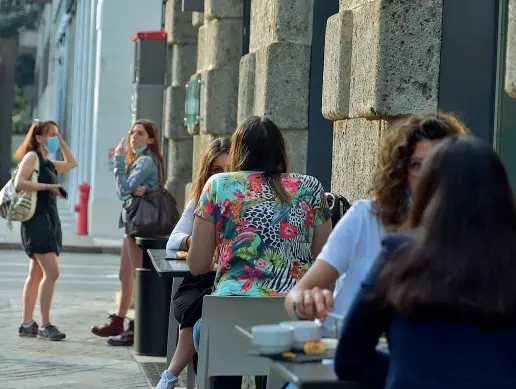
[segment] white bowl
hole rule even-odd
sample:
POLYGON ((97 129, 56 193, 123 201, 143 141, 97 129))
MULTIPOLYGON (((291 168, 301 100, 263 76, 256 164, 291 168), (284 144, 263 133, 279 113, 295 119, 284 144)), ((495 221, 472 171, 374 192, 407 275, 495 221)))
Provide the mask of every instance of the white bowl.
POLYGON ((312 341, 316 342, 321 340, 322 336, 322 327, 320 324, 313 321, 289 321, 280 323, 280 326, 284 326, 287 328, 292 327, 294 334, 294 348, 297 350, 303 350, 304 344, 308 341, 312 341))
POLYGON ((294 342, 294 329, 293 327, 277 325, 259 325, 251 328, 252 338, 252 343, 262 354, 275 354, 290 351, 294 342))

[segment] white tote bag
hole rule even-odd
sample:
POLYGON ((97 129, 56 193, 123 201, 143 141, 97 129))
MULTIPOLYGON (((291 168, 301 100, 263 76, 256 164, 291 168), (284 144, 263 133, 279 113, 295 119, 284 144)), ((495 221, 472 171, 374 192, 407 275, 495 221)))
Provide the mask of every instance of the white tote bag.
MULTIPOLYGON (((12 230, 12 221, 18 221, 23 222, 32 218, 36 210, 37 198, 37 191, 31 192, 24 191, 16 192, 16 186, 19 170, 19 164, 12 177, 0 192, 0 217, 7 219, 8 228, 12 230)), ((37 183, 38 181, 40 165, 39 157, 37 155, 34 171, 31 177, 32 182, 37 183)))

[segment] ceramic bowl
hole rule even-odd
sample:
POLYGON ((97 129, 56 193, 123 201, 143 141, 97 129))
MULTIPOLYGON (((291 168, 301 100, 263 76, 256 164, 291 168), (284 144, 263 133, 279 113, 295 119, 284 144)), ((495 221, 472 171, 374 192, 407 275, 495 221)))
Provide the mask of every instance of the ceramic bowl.
POLYGON ((253 346, 262 354, 275 354, 290 351, 294 342, 294 328, 290 326, 274 325, 259 325, 251 328, 253 346))
POLYGON ((313 321, 289 321, 280 323, 280 326, 283 326, 287 328, 292 327, 294 335, 294 348, 297 350, 303 350, 305 342, 310 341, 320 341, 322 337, 322 327, 320 324, 313 321))

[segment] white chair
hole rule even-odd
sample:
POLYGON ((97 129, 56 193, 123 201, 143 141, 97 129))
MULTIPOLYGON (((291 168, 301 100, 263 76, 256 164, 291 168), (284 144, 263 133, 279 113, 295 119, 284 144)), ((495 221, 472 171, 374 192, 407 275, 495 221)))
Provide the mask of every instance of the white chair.
MULTIPOLYGON (((249 297, 233 296, 229 297, 205 296, 203 302, 202 322, 197 376, 197 389, 211 389, 212 376, 264 376, 268 375, 270 363, 268 359, 248 355, 251 343, 237 333, 234 326, 238 325, 243 328, 249 328, 255 325, 268 324, 276 324, 289 319, 284 307, 284 297, 249 297)), ((269 375, 266 388, 281 388, 284 382, 275 375, 269 375)))

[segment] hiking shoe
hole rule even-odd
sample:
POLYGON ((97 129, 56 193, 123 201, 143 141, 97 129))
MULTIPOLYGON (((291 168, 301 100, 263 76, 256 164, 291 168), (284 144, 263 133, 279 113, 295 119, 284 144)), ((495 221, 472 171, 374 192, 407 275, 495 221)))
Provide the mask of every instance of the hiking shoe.
POLYGON ((91 332, 95 335, 102 337, 107 337, 121 335, 124 331, 124 322, 125 318, 120 317, 114 314, 110 314, 107 322, 101 326, 95 326, 91 328, 91 332))
POLYGON ((36 337, 38 333, 38 328, 39 328, 38 324, 34 321, 30 322, 32 323, 25 324, 21 324, 19 328, 19 336, 22 337, 36 337))
POLYGON ((38 329, 38 336, 49 340, 56 341, 62 340, 66 338, 66 334, 63 333, 59 331, 57 327, 51 324, 42 327, 38 329))
POLYGON ((178 378, 173 375, 167 370, 165 370, 162 374, 161 378, 157 385, 154 389, 173 389, 176 385, 178 382, 178 378))
POLYGON ((134 322, 132 319, 129 324, 128 330, 123 332, 119 335, 115 336, 110 336, 107 341, 108 344, 114 346, 132 346, 134 343, 134 322))

